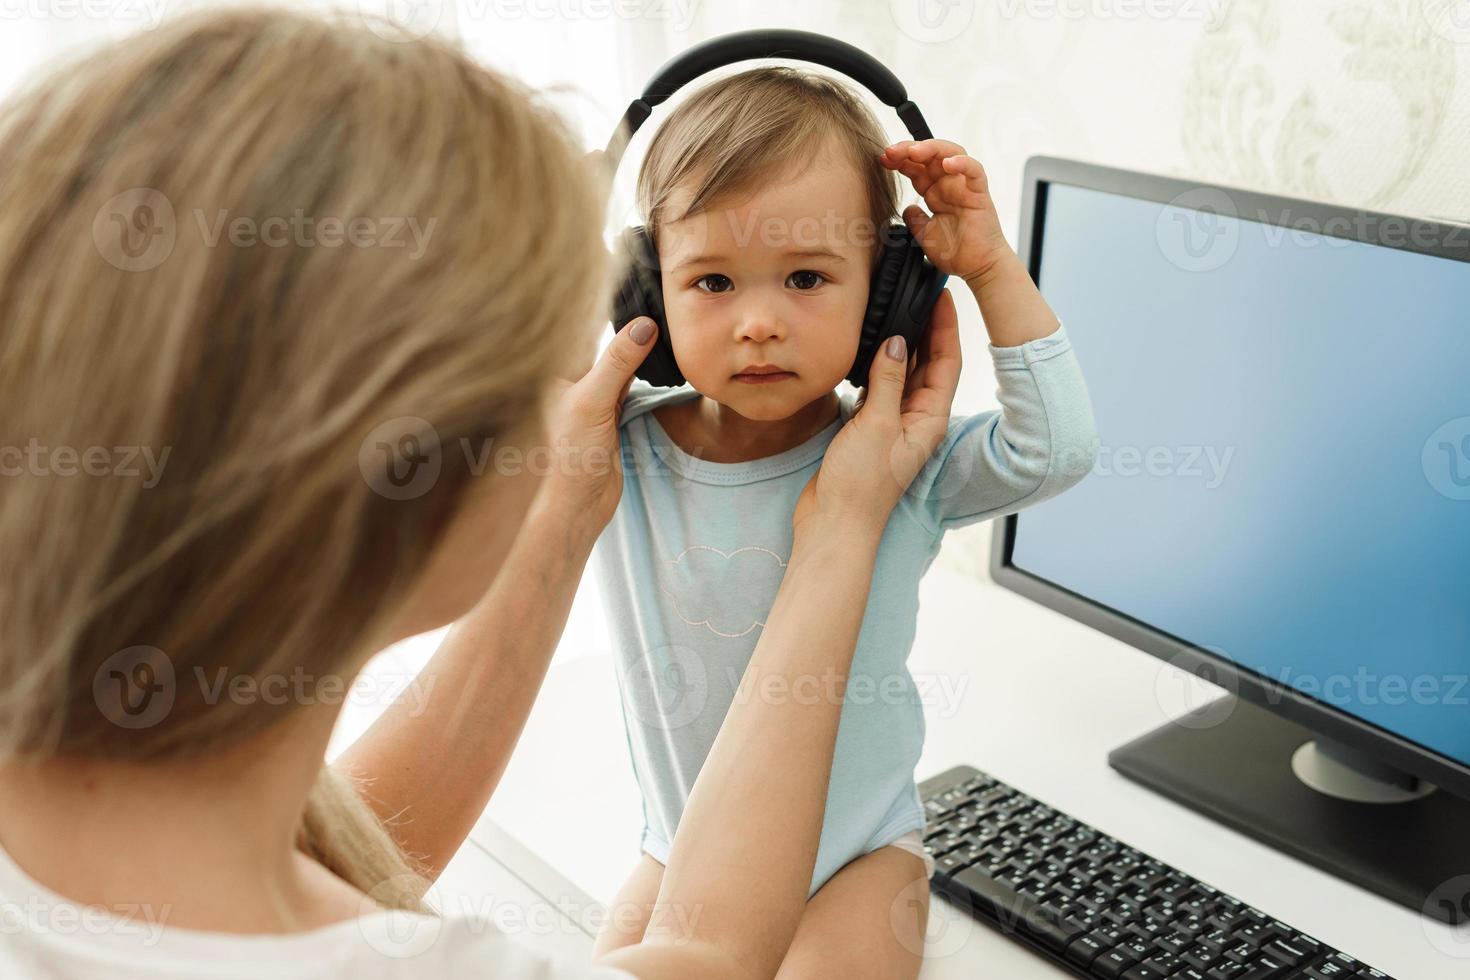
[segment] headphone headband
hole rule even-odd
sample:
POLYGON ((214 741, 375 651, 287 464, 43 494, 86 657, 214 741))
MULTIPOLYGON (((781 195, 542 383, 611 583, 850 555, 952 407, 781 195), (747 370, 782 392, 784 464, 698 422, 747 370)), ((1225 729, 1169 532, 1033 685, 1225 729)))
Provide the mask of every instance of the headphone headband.
POLYGON ((778 58, 807 61, 836 70, 863 85, 883 103, 895 109, 914 140, 930 139, 932 134, 917 106, 907 98, 905 87, 889 69, 863 50, 839 40, 811 32, 780 29, 759 29, 728 34, 707 40, 672 58, 659 69, 640 97, 631 103, 604 151, 604 161, 609 170, 615 169, 632 136, 656 107, 693 79, 722 66, 748 60, 778 58))

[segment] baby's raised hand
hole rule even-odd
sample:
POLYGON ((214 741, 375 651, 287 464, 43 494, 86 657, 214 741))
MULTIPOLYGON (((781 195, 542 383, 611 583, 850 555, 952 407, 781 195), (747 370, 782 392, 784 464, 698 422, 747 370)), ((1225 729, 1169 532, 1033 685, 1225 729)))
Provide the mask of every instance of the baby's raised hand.
POLYGON ((904 209, 903 219, 931 261, 944 273, 961 277, 974 288, 998 259, 1010 252, 989 193, 985 169, 959 145, 945 140, 931 139, 922 141, 902 140, 887 147, 881 157, 883 165, 908 177, 929 208, 928 214, 916 204, 904 209))

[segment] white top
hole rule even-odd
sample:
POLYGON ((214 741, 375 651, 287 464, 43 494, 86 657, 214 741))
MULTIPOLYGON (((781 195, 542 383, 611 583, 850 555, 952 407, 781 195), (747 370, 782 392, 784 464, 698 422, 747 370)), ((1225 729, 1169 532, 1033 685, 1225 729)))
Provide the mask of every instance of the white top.
POLYGON ((398 980, 402 978, 526 978, 530 980, 635 980, 625 971, 538 953, 509 937, 487 920, 461 917, 444 918, 371 908, 355 919, 304 933, 277 935, 242 935, 199 931, 168 926, 168 908, 144 904, 107 908, 82 906, 51 891, 29 877, 0 846, 0 976, 9 980, 244 980, 342 977, 354 980, 398 980))

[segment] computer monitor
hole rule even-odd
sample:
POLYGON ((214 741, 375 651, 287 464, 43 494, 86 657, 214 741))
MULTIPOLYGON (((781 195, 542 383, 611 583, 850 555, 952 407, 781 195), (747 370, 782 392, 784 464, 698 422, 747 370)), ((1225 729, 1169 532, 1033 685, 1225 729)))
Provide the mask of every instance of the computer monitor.
POLYGON ((1230 693, 1110 753, 1114 769, 1249 835, 1430 916, 1450 922, 1470 920, 1470 228, 1449 222, 1409 219, 1050 158, 1032 158, 1027 167, 1019 250, 1047 300, 1065 323, 1091 395, 1099 436, 1097 463, 1073 489, 997 523, 990 570, 996 582, 1210 681, 1230 693))

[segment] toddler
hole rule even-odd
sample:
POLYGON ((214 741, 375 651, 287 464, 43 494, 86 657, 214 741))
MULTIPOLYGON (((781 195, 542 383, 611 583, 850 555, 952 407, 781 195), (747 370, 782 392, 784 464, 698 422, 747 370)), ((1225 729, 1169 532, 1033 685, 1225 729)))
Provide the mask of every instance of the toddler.
MULTIPOLYGON (((980 164, 943 139, 886 144, 878 122, 845 83, 784 66, 752 70, 707 85, 678 106, 656 131, 638 178, 638 201, 659 254, 669 342, 688 384, 671 390, 634 382, 621 411, 624 495, 593 556, 614 635, 627 736, 643 802, 642 856, 614 908, 647 907, 657 898, 662 870, 690 790, 734 698, 845 698, 808 906, 780 976, 913 977, 922 953, 931 862, 922 846, 925 815, 913 776, 924 738, 922 703, 905 663, 915 634, 919 584, 949 529, 1005 515, 1063 492, 1092 468, 1096 442, 1089 395, 1066 334, 1002 235, 980 164), (854 364, 881 228, 896 219, 897 173, 908 178, 929 207, 910 206, 902 216, 933 263, 973 292, 989 335, 1001 410, 951 420, 946 438, 895 509, 881 540, 866 609, 845 695, 834 678, 743 678, 791 551, 793 507, 857 400, 835 389, 854 364)), ((598 943, 598 952, 639 940, 647 924, 612 916, 598 943)), ((955 310, 946 290, 930 322, 935 344, 953 342, 955 310)))

